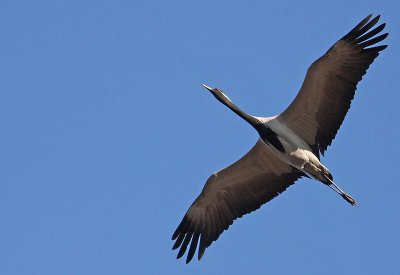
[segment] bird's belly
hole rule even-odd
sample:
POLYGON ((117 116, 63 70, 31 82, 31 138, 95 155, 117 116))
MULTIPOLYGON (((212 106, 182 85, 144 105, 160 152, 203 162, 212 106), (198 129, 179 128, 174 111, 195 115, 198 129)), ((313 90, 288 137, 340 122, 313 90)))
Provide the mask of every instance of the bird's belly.
POLYGON ((302 139, 298 136, 285 125, 278 120, 274 118, 264 123, 276 133, 284 148, 284 152, 281 152, 270 146, 276 155, 283 161, 304 172, 309 172, 304 170, 307 163, 312 164, 317 167, 322 166, 318 158, 313 154, 311 149, 309 145, 302 139))
POLYGON ((319 164, 319 161, 312 152, 309 151, 298 147, 297 145, 289 143, 285 140, 280 139, 285 150, 284 152, 279 152, 281 151, 277 150, 272 146, 269 147, 273 150, 273 151, 281 160, 302 171, 304 171, 304 168, 306 164, 310 162, 313 163, 318 162, 319 164))

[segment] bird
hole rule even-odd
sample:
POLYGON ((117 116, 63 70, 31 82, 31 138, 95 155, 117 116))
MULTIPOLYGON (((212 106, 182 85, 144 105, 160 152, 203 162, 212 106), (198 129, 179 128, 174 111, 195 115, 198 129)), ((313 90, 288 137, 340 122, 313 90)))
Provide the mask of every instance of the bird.
POLYGON ((388 45, 376 45, 387 37, 388 33, 381 34, 386 22, 376 27, 381 15, 373 18, 371 13, 339 40, 308 68, 303 84, 292 103, 280 114, 272 117, 258 117, 247 114, 234 104, 222 90, 202 84, 214 97, 253 127, 258 133, 259 137, 252 149, 240 159, 231 165, 211 175, 206 182, 200 194, 189 208, 173 234, 172 238, 175 242, 172 249, 180 248, 177 255, 178 259, 182 257, 190 244, 185 263, 190 263, 198 247, 198 261, 202 258, 206 250, 237 218, 256 210, 280 194, 302 177, 307 177, 325 184, 336 192, 351 205, 357 205, 356 200, 340 188, 334 181, 329 169, 321 163, 320 158, 331 144, 337 133, 349 109, 359 83, 374 60, 388 45))

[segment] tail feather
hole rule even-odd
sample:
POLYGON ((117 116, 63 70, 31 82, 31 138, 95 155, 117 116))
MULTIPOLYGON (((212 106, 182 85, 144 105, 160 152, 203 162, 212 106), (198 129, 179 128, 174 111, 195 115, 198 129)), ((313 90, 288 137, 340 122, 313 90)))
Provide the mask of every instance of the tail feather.
POLYGON ((328 185, 334 184, 333 183, 333 177, 330 173, 327 168, 325 168, 321 163, 318 168, 317 166, 309 162, 304 165, 304 170, 315 179, 319 181, 328 185))
POLYGON ((326 175, 329 180, 333 182, 333 176, 332 175, 328 170, 326 175))

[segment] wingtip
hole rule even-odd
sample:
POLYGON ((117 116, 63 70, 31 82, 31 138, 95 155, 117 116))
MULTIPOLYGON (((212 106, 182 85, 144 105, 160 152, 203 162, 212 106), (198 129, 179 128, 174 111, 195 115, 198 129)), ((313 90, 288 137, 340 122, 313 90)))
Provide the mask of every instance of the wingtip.
MULTIPOLYGON (((373 15, 373 13, 371 13, 369 14, 365 17, 363 21, 366 20, 364 21, 369 21, 370 19, 373 15)), ((378 14, 378 16, 379 16, 379 15, 378 14)))
POLYGON ((371 50, 371 49, 376 52, 378 52, 378 53, 382 51, 388 47, 388 45, 380 45, 382 46, 371 47, 373 48, 369 48, 366 50, 371 50))
POLYGON ((173 245, 172 250, 175 250, 181 245, 177 243, 179 242, 177 242, 173 245))
POLYGON ((368 15, 362 20, 360 22, 356 27, 355 29, 359 29, 361 28, 368 23, 373 15, 371 12, 369 15, 368 15))
POLYGON ((176 259, 180 259, 184 254, 185 252, 186 251, 181 249, 177 255, 176 259))
POLYGON ((200 261, 202 258, 204 254, 205 250, 199 250, 198 255, 198 260, 200 261))

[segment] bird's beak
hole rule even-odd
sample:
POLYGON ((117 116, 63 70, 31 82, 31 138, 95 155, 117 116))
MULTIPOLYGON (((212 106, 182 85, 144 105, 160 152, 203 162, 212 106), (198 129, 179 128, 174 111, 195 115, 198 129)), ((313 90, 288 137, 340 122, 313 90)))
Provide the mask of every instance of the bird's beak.
POLYGON ((201 85, 211 92, 214 90, 210 87, 204 84, 201 85))

